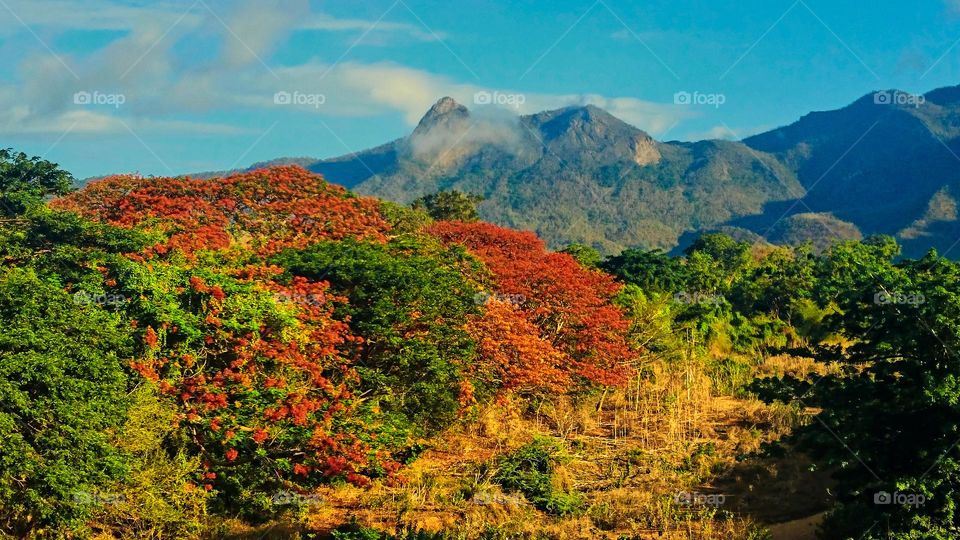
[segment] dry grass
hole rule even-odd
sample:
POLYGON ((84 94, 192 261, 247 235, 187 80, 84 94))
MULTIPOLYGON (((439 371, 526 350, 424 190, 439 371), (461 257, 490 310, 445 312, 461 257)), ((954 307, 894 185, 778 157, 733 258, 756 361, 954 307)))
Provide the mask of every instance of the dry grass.
MULTIPOLYGON (((476 420, 436 437, 434 446, 403 471, 397 484, 378 483, 366 489, 344 486, 321 489, 325 504, 310 510, 302 520, 308 529, 322 533, 350 520, 385 531, 412 529, 455 532, 463 539, 476 538, 486 528, 514 538, 573 539, 586 538, 685 538, 718 539, 756 538, 757 524, 739 510, 750 507, 745 501, 762 499, 753 492, 761 468, 769 476, 769 465, 746 471, 736 458, 756 452, 762 443, 779 438, 803 420, 802 412, 787 406, 768 406, 758 401, 711 395, 712 383, 697 362, 651 366, 626 389, 576 400, 566 396, 553 396, 536 404, 515 398, 502 400, 483 411, 476 420), (505 493, 492 480, 491 463, 539 436, 548 436, 563 442, 570 458, 556 469, 554 481, 562 488, 579 491, 587 502, 582 514, 561 518, 542 513, 516 493, 505 493), (679 493, 725 495, 724 505, 682 504, 676 499, 679 493)), ((761 365, 761 373, 806 373, 813 367, 800 360, 776 357, 761 365)))

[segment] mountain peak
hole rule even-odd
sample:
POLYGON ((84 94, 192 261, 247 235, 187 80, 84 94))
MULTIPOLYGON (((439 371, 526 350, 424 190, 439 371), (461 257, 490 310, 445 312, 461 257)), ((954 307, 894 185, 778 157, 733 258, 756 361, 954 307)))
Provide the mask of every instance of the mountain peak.
POLYGON ((431 130, 438 126, 450 128, 460 125, 469 117, 469 110, 451 97, 447 96, 437 101, 427 112, 423 117, 414 131, 414 135, 421 134, 431 130))
POLYGON ((428 120, 450 115, 465 116, 469 114, 468 109, 449 96, 445 96, 436 102, 427 112, 421 121, 421 123, 428 120))
POLYGON ((613 138, 650 138, 647 134, 613 115, 600 107, 588 104, 570 106, 556 110, 539 113, 532 116, 534 123, 539 125, 548 140, 572 135, 576 138, 596 141, 613 138))

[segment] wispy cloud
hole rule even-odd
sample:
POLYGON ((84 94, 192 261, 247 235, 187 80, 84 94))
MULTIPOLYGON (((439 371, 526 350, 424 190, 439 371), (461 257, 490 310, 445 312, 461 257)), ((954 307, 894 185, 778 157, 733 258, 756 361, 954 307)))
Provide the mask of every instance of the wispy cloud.
MULTIPOLYGON (((298 30, 340 32, 344 31, 402 33, 424 39, 442 39, 443 34, 434 34, 405 23, 335 18, 326 14, 311 13, 307 0, 246 0, 227 10, 223 4, 198 0, 192 4, 149 3, 139 8, 126 4, 97 2, 97 10, 91 0, 54 0, 55 18, 32 2, 6 0, 27 25, 122 30, 127 32, 91 53, 52 57, 46 50, 35 50, 20 62, 15 79, 0 87, 0 133, 61 133, 72 126, 75 133, 122 133, 131 125, 141 134, 176 131, 227 134, 247 132, 244 128, 203 120, 217 114, 271 109, 275 114, 314 114, 354 117, 398 113, 412 126, 438 98, 449 95, 470 107, 477 92, 497 90, 395 63, 361 62, 316 57, 295 65, 280 65, 271 61, 274 51, 298 30), (290 103, 284 110, 273 99, 277 92, 323 95, 323 105, 290 103), (76 102, 76 93, 122 96, 122 104, 76 102), (184 50, 196 50, 198 58, 184 58, 184 50)), ((674 106, 625 97, 531 93, 513 111, 521 115, 570 105, 594 104, 655 135, 674 125, 684 114, 674 106)))

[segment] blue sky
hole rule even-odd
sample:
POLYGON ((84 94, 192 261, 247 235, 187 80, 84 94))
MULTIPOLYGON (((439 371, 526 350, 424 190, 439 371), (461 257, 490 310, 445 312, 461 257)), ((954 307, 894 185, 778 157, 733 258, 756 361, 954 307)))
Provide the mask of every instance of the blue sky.
POLYGON ((960 0, 841 2, 834 0, 660 0, 450 1, 395 0, 311 2, 307 0, 216 1, 0 0, 0 143, 58 162, 79 177, 125 172, 164 175, 230 168, 281 156, 330 157, 360 150, 407 134, 430 105, 446 94, 473 108, 488 95, 512 113, 523 113, 593 102, 660 139, 737 138, 791 122, 810 111, 836 108, 874 90, 894 88, 917 93, 960 82, 960 0), (675 102, 686 91, 693 103, 675 102))

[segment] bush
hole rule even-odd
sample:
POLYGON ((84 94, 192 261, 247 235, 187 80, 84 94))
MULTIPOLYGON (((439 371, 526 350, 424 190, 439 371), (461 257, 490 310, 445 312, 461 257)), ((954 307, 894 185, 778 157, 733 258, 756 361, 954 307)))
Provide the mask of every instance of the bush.
POLYGON ((112 443, 112 436, 122 426, 128 404, 127 381, 121 358, 130 357, 131 341, 119 318, 94 305, 79 305, 62 287, 40 280, 32 270, 11 267, 0 273, 0 346, 0 529, 16 536, 26 536, 35 529, 80 530, 90 512, 89 502, 97 497, 101 487, 124 476, 128 465, 122 453, 112 443))
POLYGON ((517 491, 523 494, 535 507, 552 515, 564 516, 579 513, 582 509, 584 501, 581 495, 573 491, 563 491, 556 486, 554 475, 555 467, 562 459, 562 449, 558 443, 544 438, 538 438, 512 453, 500 458, 496 463, 497 471, 492 479, 505 489, 517 491))
POLYGON ((94 512, 94 521, 111 529, 114 535, 121 538, 187 538, 199 536, 206 523, 206 505, 210 494, 195 484, 197 472, 201 470, 201 459, 195 455, 189 456, 176 440, 175 420, 177 409, 172 399, 161 396, 152 384, 147 383, 136 389, 126 422, 116 438, 116 446, 128 454, 130 459, 129 474, 125 480, 111 489, 115 494, 106 505, 99 505, 94 512))

